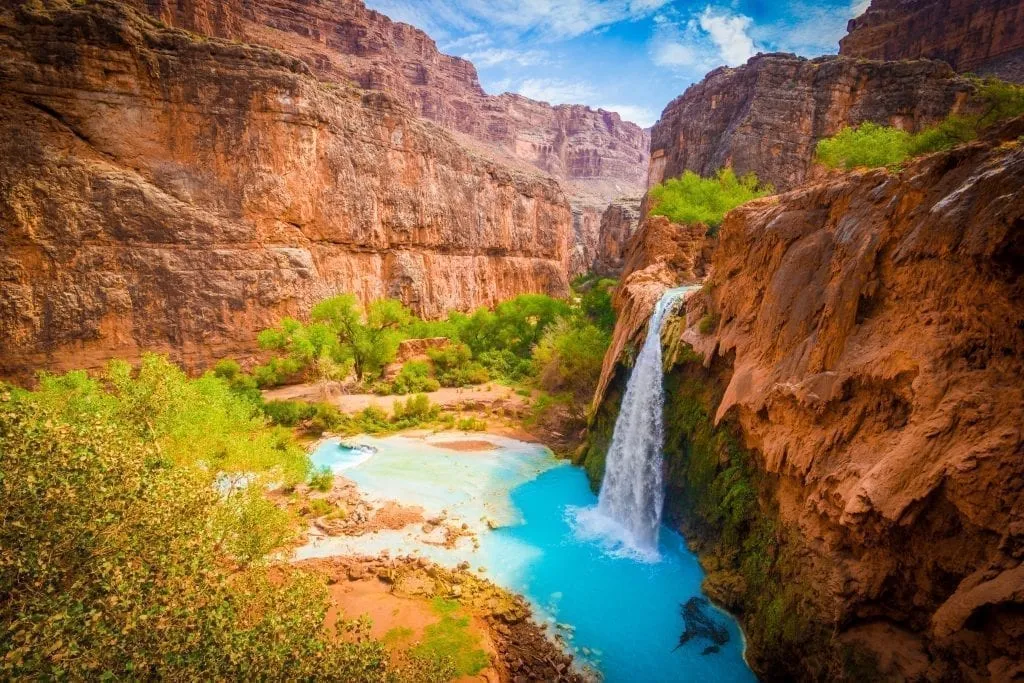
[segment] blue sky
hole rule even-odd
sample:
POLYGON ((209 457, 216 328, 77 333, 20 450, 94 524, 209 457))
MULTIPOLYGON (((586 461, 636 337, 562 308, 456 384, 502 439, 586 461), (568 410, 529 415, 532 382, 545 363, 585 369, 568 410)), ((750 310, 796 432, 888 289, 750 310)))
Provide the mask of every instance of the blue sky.
POLYGON ((848 19, 862 12, 869 0, 778 1, 766 0, 699 1, 695 0, 364 0, 369 7, 428 31, 444 52, 470 59, 477 66, 483 86, 490 93, 515 92, 552 103, 581 103, 616 111, 642 126, 652 125, 668 102, 717 65, 740 65, 756 52, 783 51, 812 56, 836 52, 848 19))

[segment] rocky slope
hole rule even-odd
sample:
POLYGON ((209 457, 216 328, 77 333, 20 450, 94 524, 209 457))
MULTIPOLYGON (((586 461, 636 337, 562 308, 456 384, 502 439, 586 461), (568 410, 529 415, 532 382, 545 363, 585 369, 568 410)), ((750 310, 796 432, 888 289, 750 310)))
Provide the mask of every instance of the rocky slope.
MULTIPOLYGON (((0 14, 0 216, 0 374, 9 375, 35 368, 91 367, 111 356, 132 356, 142 349, 166 350, 189 365, 253 346, 256 331, 287 314, 302 314, 314 300, 343 290, 365 297, 397 296, 425 315, 491 303, 524 291, 567 292, 571 214, 564 193, 550 177, 503 166, 475 153, 386 94, 318 81, 301 60, 274 50, 206 38, 166 26, 122 4, 101 0, 80 6, 54 3, 49 10, 4 9, 0 14)), ((217 21, 217 5, 210 5, 207 21, 217 21)))
POLYGON ((488 96, 481 87, 474 66, 466 60, 441 53, 434 42, 425 32, 366 8, 360 0, 243 0, 176 2, 169 0, 132 0, 166 22, 200 33, 272 46, 301 59, 323 80, 355 83, 366 89, 384 91, 418 112, 421 116, 477 141, 504 160, 512 158, 537 167, 564 182, 576 207, 597 207, 598 213, 614 197, 643 188, 650 136, 637 125, 622 120, 617 113, 572 104, 554 106, 514 94, 488 96))
POLYGON ((940 59, 952 65, 956 71, 992 75, 1015 82, 1024 82, 1024 3, 1020 0, 873 0, 866 12, 849 22, 848 35, 840 40, 840 54, 855 57, 890 60, 925 58, 940 59))
POLYGON ((626 245, 639 226, 641 211, 641 197, 623 197, 614 201, 606 208, 601 217, 595 255, 592 268, 598 275, 617 277, 622 271, 624 265, 626 245))
MULTIPOLYGON (((711 594, 742 615, 754 665, 767 680, 1014 680, 1024 674, 1024 314, 1024 146, 1024 119, 1018 119, 985 140, 919 160, 896 176, 880 170, 854 173, 745 205, 726 216, 707 282, 663 339, 670 346, 666 404, 669 514, 700 550, 711 594)), ((613 386, 594 423, 606 432, 615 408, 613 386)), ((589 470, 600 475, 600 453, 592 447, 585 456, 589 470)), ((652 238, 631 248, 660 254, 663 240, 652 238)))
POLYGON ((652 130, 649 186, 691 170, 707 177, 730 163, 738 173, 753 172, 780 191, 793 188, 811 177, 815 144, 846 126, 868 121, 914 130, 936 122, 966 106, 973 86, 956 76, 948 65, 935 61, 878 62, 839 57, 822 57, 810 60, 788 54, 765 54, 751 58, 744 67, 716 69, 668 105, 652 130))

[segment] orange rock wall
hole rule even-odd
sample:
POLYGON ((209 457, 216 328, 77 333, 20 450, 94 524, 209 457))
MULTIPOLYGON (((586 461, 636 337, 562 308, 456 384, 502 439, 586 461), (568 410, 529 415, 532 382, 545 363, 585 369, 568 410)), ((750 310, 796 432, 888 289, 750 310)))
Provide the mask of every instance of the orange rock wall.
POLYGON ((385 94, 319 82, 301 60, 273 50, 205 38, 157 24, 153 19, 113 2, 102 0, 84 6, 56 7, 42 14, 11 8, 0 13, 0 149, 5 162, 0 167, 0 375, 23 374, 34 368, 92 367, 113 356, 133 356, 143 349, 164 350, 193 366, 223 354, 253 349, 256 332, 286 314, 302 315, 315 300, 342 291, 356 291, 363 299, 396 295, 426 317, 494 302, 528 291, 566 293, 572 218, 567 200, 555 181, 535 172, 509 168, 472 151, 385 94))

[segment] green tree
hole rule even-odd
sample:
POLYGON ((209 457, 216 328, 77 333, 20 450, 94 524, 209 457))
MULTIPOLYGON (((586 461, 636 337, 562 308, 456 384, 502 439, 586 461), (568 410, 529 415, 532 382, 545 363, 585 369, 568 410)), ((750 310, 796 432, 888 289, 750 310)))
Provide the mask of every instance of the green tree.
POLYGON ((673 222, 683 224, 702 223, 709 227, 712 234, 730 210, 753 199, 770 194, 775 190, 769 185, 760 185, 755 174, 750 173, 738 178, 731 168, 727 167, 720 170, 714 178, 703 178, 691 171, 686 171, 681 177, 668 180, 650 189, 649 196, 652 207, 650 214, 664 216, 673 222))

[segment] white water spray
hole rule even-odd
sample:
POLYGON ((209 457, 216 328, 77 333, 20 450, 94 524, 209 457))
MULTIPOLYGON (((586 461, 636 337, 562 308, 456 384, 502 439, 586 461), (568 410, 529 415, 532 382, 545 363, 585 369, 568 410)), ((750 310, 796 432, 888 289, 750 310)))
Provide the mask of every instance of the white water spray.
POLYGON ((661 330, 665 314, 676 300, 696 287, 682 287, 667 291, 658 302, 648 325, 647 337, 634 365, 615 425, 612 442, 607 455, 605 473, 599 496, 598 512, 620 525, 630 538, 624 540, 638 550, 656 553, 664 496, 663 474, 662 470, 664 434, 663 419, 664 396, 661 339, 661 330))

